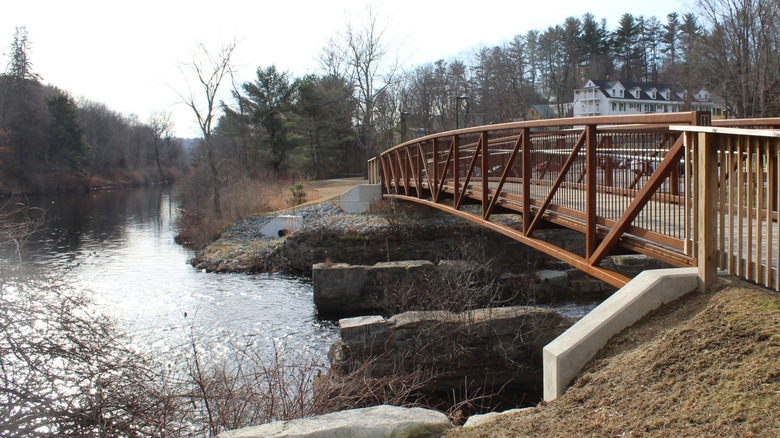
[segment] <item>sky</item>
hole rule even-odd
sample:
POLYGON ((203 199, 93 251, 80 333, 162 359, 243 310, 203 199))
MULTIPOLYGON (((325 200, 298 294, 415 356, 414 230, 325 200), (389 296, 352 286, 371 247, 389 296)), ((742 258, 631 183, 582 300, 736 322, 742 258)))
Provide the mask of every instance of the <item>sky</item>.
POLYGON ((0 48, 3 54, 0 66, 4 70, 16 27, 26 26, 31 49, 28 55, 34 70, 47 83, 69 92, 72 96, 104 103, 110 108, 145 122, 156 112, 171 112, 177 136, 196 137, 198 130, 192 111, 182 103, 180 95, 188 93, 181 67, 191 61, 199 43, 212 50, 237 40, 234 62, 238 83, 252 81, 258 68, 273 65, 295 77, 318 72, 318 57, 331 38, 344 31, 348 22, 358 27, 364 20, 370 6, 385 27, 384 41, 396 48, 406 68, 465 54, 480 47, 501 44, 514 36, 560 24, 568 17, 592 13, 597 20, 606 19, 608 28, 613 30, 623 13, 657 17, 662 23, 669 12, 683 13, 692 9, 688 0, 600 0, 596 1, 560 0, 555 2, 514 0, 446 1, 403 0, 383 1, 349 0, 244 0, 168 0, 121 2, 101 0, 27 0, 8 2, 0 15, 0 48))

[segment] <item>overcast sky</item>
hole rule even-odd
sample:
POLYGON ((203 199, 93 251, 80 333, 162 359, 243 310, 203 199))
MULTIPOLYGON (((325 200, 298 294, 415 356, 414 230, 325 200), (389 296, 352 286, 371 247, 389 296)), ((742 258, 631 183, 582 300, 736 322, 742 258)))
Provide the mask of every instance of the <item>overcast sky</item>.
POLYGON ((383 2, 360 0, 258 0, 250 1, 228 0, 137 0, 130 2, 79 0, 25 0, 6 2, 0 15, 0 45, 3 55, 2 69, 8 62, 7 56, 16 26, 26 26, 32 49, 30 55, 34 70, 48 83, 70 92, 74 96, 99 101, 124 114, 135 114, 145 122, 155 110, 173 113, 177 133, 182 136, 197 136, 197 127, 189 109, 182 105, 176 91, 186 91, 179 66, 190 59, 198 41, 213 49, 235 39, 239 42, 235 58, 241 82, 252 80, 257 67, 273 64, 296 77, 317 71, 317 57, 330 38, 343 30, 349 21, 359 24, 371 4, 387 26, 386 41, 399 45, 407 67, 449 58, 485 45, 496 45, 533 29, 542 31, 549 26, 560 24, 569 16, 579 17, 590 11, 598 20, 606 18, 609 29, 613 29, 623 13, 656 17, 664 23, 667 13, 690 11, 689 0, 656 0, 652 1, 596 0, 523 1, 519 0, 442 1, 396 0, 383 2))

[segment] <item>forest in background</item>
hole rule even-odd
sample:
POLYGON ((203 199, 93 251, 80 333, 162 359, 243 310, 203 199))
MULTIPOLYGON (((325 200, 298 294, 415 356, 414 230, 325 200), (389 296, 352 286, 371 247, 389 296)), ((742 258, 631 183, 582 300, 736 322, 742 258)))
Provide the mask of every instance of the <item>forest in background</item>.
MULTIPOLYGON (((613 27, 590 14, 565 19, 563 23, 540 30, 531 30, 499 44, 464 51, 462 55, 408 68, 401 60, 402 48, 385 39, 382 19, 371 12, 358 23, 350 23, 325 46, 320 57, 319 73, 297 78, 273 66, 258 66, 255 80, 240 84, 209 84, 217 88, 180 91, 181 99, 193 109, 203 134, 192 154, 186 157, 180 141, 174 138, 169 114, 157 114, 146 121, 117 113, 100 103, 76 99, 55 87, 42 83, 29 58, 29 42, 25 28, 18 29, 11 46, 8 69, 0 80, 0 193, 19 191, 49 191, 173 180, 195 169, 193 184, 199 181, 219 211, 219 191, 232 181, 275 178, 316 179, 365 174, 365 160, 404 140, 449 129, 523 119, 528 109, 534 104, 561 105, 572 102, 573 91, 590 79, 672 83, 688 88, 703 86, 726 99, 732 117, 767 117, 780 115, 780 77, 779 46, 780 0, 699 0, 692 12, 672 12, 663 18, 625 15, 613 27), (228 98, 220 100, 215 90, 232 86, 228 98)), ((211 52, 201 45, 201 58, 192 60, 192 71, 231 74, 230 58, 236 42, 211 52)))
POLYGON ((25 27, 19 27, 14 34, 6 73, 0 76, 0 194, 57 192, 171 181, 181 176, 184 169, 184 155, 181 141, 174 138, 169 114, 155 114, 147 122, 117 112, 98 102, 77 98, 53 85, 44 84, 32 67, 29 38, 25 27))

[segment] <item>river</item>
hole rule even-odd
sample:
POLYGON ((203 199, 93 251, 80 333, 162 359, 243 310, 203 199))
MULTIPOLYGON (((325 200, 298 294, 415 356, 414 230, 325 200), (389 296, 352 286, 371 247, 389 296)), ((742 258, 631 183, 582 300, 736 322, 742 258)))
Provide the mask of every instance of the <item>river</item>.
MULTIPOLYGON (((44 208, 50 220, 45 232, 37 236, 25 249, 25 262, 37 264, 75 289, 85 291, 100 311, 115 321, 121 331, 127 333, 137 347, 155 352, 173 352, 194 338, 214 354, 230 356, 230 345, 283 346, 324 362, 328 348, 338 337, 337 329, 331 322, 318 320, 313 303, 313 289, 309 279, 273 274, 248 275, 206 273, 195 269, 186 262, 194 253, 174 242, 174 222, 178 211, 168 186, 97 191, 81 194, 41 196, 26 199, 30 205, 44 208)), ((9 254, 0 254, 0 258, 8 259, 9 254)))

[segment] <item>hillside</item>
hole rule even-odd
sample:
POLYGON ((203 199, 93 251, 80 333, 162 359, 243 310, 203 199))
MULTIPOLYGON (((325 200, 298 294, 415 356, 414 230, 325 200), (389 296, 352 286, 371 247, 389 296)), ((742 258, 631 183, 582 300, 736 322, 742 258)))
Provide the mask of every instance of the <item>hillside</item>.
POLYGON ((780 294, 731 278, 722 281, 716 291, 708 294, 694 293, 653 313, 618 335, 589 364, 562 398, 469 430, 457 429, 448 436, 461 438, 470 437, 539 436, 561 437, 590 436, 691 436, 752 436, 759 437, 780 436, 780 294))

